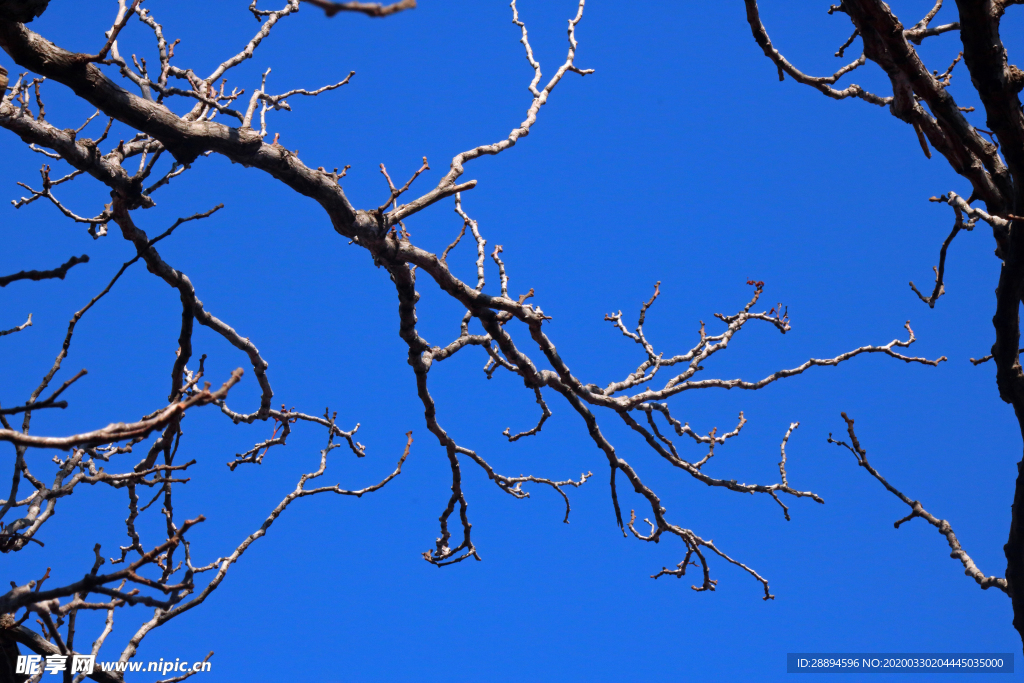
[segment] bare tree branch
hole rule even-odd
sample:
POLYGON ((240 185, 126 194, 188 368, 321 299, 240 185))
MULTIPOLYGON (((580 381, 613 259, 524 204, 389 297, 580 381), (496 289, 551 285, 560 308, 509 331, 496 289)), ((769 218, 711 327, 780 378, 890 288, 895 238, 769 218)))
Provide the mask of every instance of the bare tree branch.
POLYGON ((340 12, 355 12, 364 14, 371 17, 386 17, 404 10, 416 8, 417 4, 416 0, 404 0, 388 4, 364 2, 331 2, 327 0, 303 0, 307 3, 324 10, 327 17, 331 17, 340 12))
POLYGON ((13 328, 5 330, 0 330, 0 337, 15 333, 23 330, 32 325, 32 316, 30 313, 25 323, 13 328))
POLYGON ((225 398, 229 389, 241 379, 243 372, 240 368, 234 371, 231 376, 218 391, 212 392, 207 388, 184 400, 160 411, 155 417, 133 423, 116 423, 104 428, 65 437, 41 437, 7 429, 0 429, 0 440, 27 447, 68 450, 75 447, 90 447, 143 437, 179 418, 188 408, 209 404, 225 398))
MULTIPOLYGON (((682 543, 680 564, 653 575, 682 577, 690 566, 701 570, 694 591, 715 591, 714 556, 735 566, 757 581, 765 600, 773 598, 767 578, 718 545, 670 518, 660 496, 622 455, 600 422, 607 417, 630 428, 622 438, 644 443, 668 465, 709 487, 772 499, 791 518, 781 494, 824 502, 818 494, 790 486, 786 445, 799 423, 792 422, 781 441, 778 483, 744 483, 716 471, 730 466, 721 453, 747 422, 742 412, 733 431, 695 431, 667 401, 678 394, 699 389, 759 390, 818 366, 834 366, 868 353, 932 367, 943 361, 903 353, 916 339, 907 322, 908 339, 860 347, 752 379, 713 377, 705 368, 749 322, 768 324, 784 335, 792 327, 783 304, 755 311, 765 283, 753 281, 752 298, 735 315, 717 314, 719 332, 704 327, 677 353, 664 352, 643 328, 662 286, 641 304, 636 327, 626 327, 621 311, 604 317, 636 347, 638 365, 624 368, 617 381, 598 383, 582 376, 557 345, 534 289, 509 289, 514 262, 498 243, 489 252, 481 227, 463 207, 461 192, 476 186, 476 180, 462 181, 468 161, 505 152, 530 133, 551 94, 567 73, 592 74, 576 65, 578 29, 586 2, 580 0, 567 25, 567 54, 546 83, 518 7, 512 2, 512 19, 532 72, 526 116, 506 137, 456 153, 440 180, 420 196, 398 203, 430 168, 427 159, 393 179, 383 162, 379 168, 387 184, 387 201, 360 209, 351 203, 340 185, 347 172, 309 167, 276 134, 268 140, 267 113, 291 109, 288 97, 321 95, 347 84, 355 72, 342 72, 322 86, 267 92, 268 67, 249 92, 226 83, 234 68, 250 60, 280 22, 298 11, 300 0, 285 0, 275 9, 248 8, 260 27, 204 78, 183 63, 154 15, 138 1, 118 0, 119 11, 96 55, 67 51, 21 24, 0 0, 0 46, 19 66, 40 76, 21 75, 0 104, 0 127, 18 136, 30 149, 72 166, 69 173, 53 181, 48 165, 41 170, 42 186, 14 203, 17 208, 50 203, 69 220, 87 225, 92 237, 104 236, 111 222, 135 251, 106 287, 72 318, 56 360, 24 404, 0 410, 0 440, 15 445, 11 492, 0 504, 0 517, 20 515, 0 529, 0 551, 24 549, 53 517, 57 500, 72 495, 82 483, 127 492, 126 542, 108 574, 98 573, 105 561, 96 545, 92 570, 77 582, 41 590, 46 577, 15 586, 0 598, 0 611, 23 608, 38 617, 44 640, 63 652, 73 652, 78 610, 106 611, 107 623, 92 647, 94 655, 112 631, 115 611, 134 605, 154 610, 120 649, 120 662, 129 662, 150 632, 203 602, 224 580, 228 570, 296 499, 325 492, 357 498, 378 490, 399 475, 412 446, 412 431, 392 473, 360 490, 311 483, 325 474, 329 453, 342 445, 361 458, 367 449, 328 412, 321 417, 286 408, 273 409, 267 360, 249 338, 206 310, 189 275, 170 264, 155 246, 187 222, 208 217, 223 206, 182 218, 152 239, 138 210, 155 206, 153 192, 182 176, 199 157, 214 154, 263 172, 282 187, 317 202, 337 235, 362 249, 389 274, 398 298, 397 319, 427 428, 445 455, 452 485, 438 520, 439 536, 423 558, 438 567, 481 558, 472 533, 463 467, 479 467, 502 492, 520 500, 530 498, 529 484, 550 488, 564 500, 566 523, 571 510, 568 490, 583 485, 593 473, 505 475, 452 428, 429 388, 434 365, 476 347, 487 379, 500 370, 516 374, 541 409, 534 427, 505 437, 510 443, 539 433, 553 413, 547 401, 562 399, 583 422, 588 437, 609 469, 610 497, 620 531, 651 543, 668 534, 682 543), (181 316, 167 402, 135 422, 70 435, 40 436, 30 429, 34 411, 69 405, 57 399, 84 371, 41 399, 63 364, 77 323, 136 260, 175 291, 174 316, 181 316), (262 523, 227 555, 197 567, 185 533, 205 517, 176 518, 173 492, 197 472, 179 453, 186 410, 213 403, 234 423, 266 422, 254 445, 227 462, 231 472, 242 464, 257 465, 286 446, 293 430, 313 423, 328 431, 318 470, 305 474, 262 523), (193 366, 196 321, 245 354, 260 386, 259 405, 236 411, 228 406, 226 395, 243 374, 238 368, 217 392, 204 383, 206 354, 193 366), (41 89, 46 79, 60 83, 109 119, 99 140, 78 137, 96 114, 75 130, 51 125, 41 89), (404 221, 450 196, 462 229, 440 256, 416 244, 404 221), (420 327, 417 306, 425 293, 458 305, 458 333, 434 343, 420 327), (112 200, 94 214, 75 213, 52 189, 80 178, 97 180, 112 200), (159 65, 119 52, 118 35, 138 29, 155 40, 159 65), (447 259, 468 231, 473 237, 473 278, 456 277, 447 259), (624 479, 649 511, 649 534, 636 530, 636 512, 624 523, 621 506, 630 494, 617 488, 624 479), (31 448, 58 449, 51 478, 26 456, 31 448), (134 137, 104 144, 116 121, 115 137, 126 127, 134 137), (144 514, 163 516, 156 541, 144 514), (128 467, 114 469, 144 441, 128 467), (25 413, 19 430, 5 416, 25 413), (170 103, 188 102, 188 113, 174 112, 170 103)), ((913 126, 927 154, 929 144, 953 162, 988 207, 988 213, 949 193, 960 229, 983 219, 1007 237, 1015 217, 989 202, 1007 187, 997 148, 964 122, 961 110, 944 94, 958 59, 942 74, 924 72, 910 43, 954 30, 930 25, 942 3, 908 32, 894 25, 889 10, 849 0, 855 30, 837 54, 862 38, 864 54, 829 77, 802 74, 771 45, 754 0, 744 0, 755 39, 780 72, 837 99, 854 97, 885 106, 913 126), (879 97, 853 85, 840 90, 838 80, 870 61, 881 64, 893 84, 893 96, 879 97)), ((381 18, 417 6, 412 0, 387 4, 306 0, 329 16, 348 11, 381 18)), ((61 278, 81 258, 52 271, 26 271, 0 280, 61 278)), ((931 305, 941 292, 945 252, 952 235, 942 249, 931 305)))
POLYGON ((80 257, 72 257, 66 262, 56 269, 44 271, 33 270, 25 271, 21 271, 12 275, 0 277, 0 287, 5 287, 12 282, 20 280, 27 280, 38 281, 46 279, 59 279, 63 280, 69 270, 77 264, 90 262, 87 254, 80 257))
POLYGON ((951 558, 961 561, 966 575, 974 579, 982 589, 997 587, 1005 593, 1009 593, 1008 580, 990 576, 985 576, 970 557, 962 548, 950 524, 945 520, 938 519, 924 509, 919 501, 912 500, 893 486, 872 467, 868 461, 866 452, 861 445, 854 430, 854 420, 843 413, 841 415, 847 425, 850 443, 835 440, 829 435, 828 442, 845 448, 854 454, 859 465, 864 468, 890 492, 911 508, 911 514, 893 523, 896 530, 902 524, 919 516, 933 526, 946 538, 951 550, 951 558))

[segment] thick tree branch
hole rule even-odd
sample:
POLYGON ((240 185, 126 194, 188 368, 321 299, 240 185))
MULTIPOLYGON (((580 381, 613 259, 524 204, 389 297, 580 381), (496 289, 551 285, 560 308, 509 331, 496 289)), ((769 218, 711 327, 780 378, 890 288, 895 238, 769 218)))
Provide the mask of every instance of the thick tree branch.
POLYGON ((66 263, 55 269, 44 271, 32 270, 19 272, 12 275, 0 277, 0 287, 5 287, 12 282, 20 280, 27 280, 38 281, 46 279, 64 279, 68 271, 74 266, 81 263, 89 263, 89 258, 87 254, 80 257, 71 257, 66 263))
POLYGON ((403 0, 389 4, 365 2, 332 2, 328 0, 303 0, 307 3, 324 10, 326 17, 332 17, 340 12, 356 12, 372 17, 386 17, 405 10, 416 8, 417 4, 416 0, 403 0))
POLYGON ((24 447, 67 450, 77 447, 91 447, 148 436, 153 431, 163 428, 173 420, 177 420, 188 409, 195 406, 201 406, 225 399, 229 389, 241 379, 243 372, 240 368, 235 370, 221 388, 214 392, 206 388, 183 400, 159 411, 155 417, 133 423, 114 423, 104 428, 65 437, 45 437, 28 434, 8 429, 0 429, 0 440, 24 447))

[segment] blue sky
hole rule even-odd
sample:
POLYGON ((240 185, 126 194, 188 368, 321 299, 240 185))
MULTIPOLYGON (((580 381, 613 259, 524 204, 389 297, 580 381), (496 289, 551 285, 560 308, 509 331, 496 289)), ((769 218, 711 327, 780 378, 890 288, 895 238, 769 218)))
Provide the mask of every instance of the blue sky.
MULTIPOLYGON (((649 544, 621 537, 608 494, 606 461, 566 402, 548 397, 554 414, 539 435, 509 445, 500 432, 529 429, 538 417, 533 395, 510 375, 483 376, 484 353, 467 350, 430 373, 442 425, 505 474, 595 478, 570 494, 573 510, 566 526, 560 497, 535 486, 527 501, 507 497, 468 461, 463 468, 474 538, 483 560, 437 570, 420 556, 433 545, 450 484, 445 454, 426 430, 398 325, 395 289, 362 249, 338 237, 320 207, 259 172, 210 156, 157 196, 158 206, 134 217, 153 236, 181 217, 225 203, 216 217, 181 227, 160 249, 166 261, 190 275, 205 306, 254 341, 270 365, 275 401, 314 414, 328 406, 368 449, 368 458, 334 450, 326 478, 357 489, 390 473, 411 429, 416 440, 402 474, 381 491, 358 500, 321 496, 298 501, 244 557, 205 604, 146 637, 139 659, 199 658, 215 650, 209 681, 304 679, 321 681, 478 680, 600 681, 785 678, 786 652, 1018 652, 1006 595, 981 591, 949 556, 945 539, 921 520, 892 529, 907 508, 825 438, 844 432, 841 410, 853 416, 872 463, 895 485, 951 525, 985 574, 1001 575, 1020 437, 1010 408, 997 399, 993 367, 967 361, 988 354, 998 264, 985 228, 958 236, 947 261, 947 293, 931 311, 908 289, 908 280, 930 290, 939 247, 952 225, 952 212, 927 197, 970 190, 938 156, 925 160, 913 131, 883 109, 858 101, 836 102, 778 75, 752 40, 739 0, 727 3, 589 3, 578 29, 577 66, 597 70, 585 79, 570 73, 554 92, 529 137, 501 156, 473 161, 464 176, 480 182, 462 201, 491 245, 502 244, 512 291, 534 289, 560 353, 580 378, 600 384, 628 375, 644 357, 602 317, 620 309, 629 323, 660 280, 662 295, 648 314, 647 333, 659 350, 677 354, 695 344, 700 319, 718 332, 713 313, 736 313, 750 297, 749 278, 766 282, 761 308, 787 304, 794 328, 786 335, 752 322, 704 371, 710 377, 757 379, 780 368, 903 337, 908 318, 918 336, 913 355, 950 358, 936 369, 873 356, 811 371, 757 392, 691 391, 670 404, 698 432, 731 430, 741 409, 749 422, 706 466, 713 476, 776 483, 780 441, 791 421, 802 423, 787 446, 789 481, 827 501, 790 500, 790 523, 771 499, 708 488, 674 470, 607 415, 601 428, 663 500, 669 516, 767 577, 777 599, 765 603, 757 581, 721 560, 711 560, 717 592, 694 593, 690 579, 648 578, 683 559, 680 542, 649 544)), ((404 181, 427 155, 432 167, 413 188, 428 189, 460 150, 502 139, 525 115, 531 72, 504 2, 422 0, 418 8, 381 21, 304 9, 283 23, 228 83, 251 90, 270 65, 269 89, 314 88, 357 72, 349 85, 270 115, 269 127, 310 166, 352 166, 343 184, 353 205, 370 209, 388 197, 378 163, 404 181)), ((68 393, 69 410, 38 413, 33 431, 53 435, 136 419, 164 403, 181 314, 176 293, 136 264, 79 326, 64 375, 86 366, 90 374, 68 393)), ((98 292, 135 250, 115 233, 97 242, 41 201, 27 208, 0 207, 0 273, 55 266, 77 253, 92 258, 61 282, 17 283, 4 289, 0 329, 33 316, 33 328, 5 338, 0 402, 21 403, 53 361, 71 314, 98 292)), ((209 519, 192 533, 193 555, 206 561, 228 553, 319 460, 322 431, 301 426, 260 465, 229 472, 224 463, 269 435, 268 424, 236 427, 213 409, 188 414, 182 451, 199 462, 175 497, 178 515, 209 519)), ((61 501, 38 546, 3 558, 4 575, 21 583, 53 566, 54 581, 73 581, 88 568, 96 541, 109 556, 124 539, 125 492, 95 488, 61 501)), ((147 1, 169 38, 181 37, 177 62, 202 74, 236 52, 257 26, 243 4, 147 1)), ((850 24, 822 3, 762 3, 762 15, 775 45, 805 72, 832 73, 850 24)), ((96 51, 115 11, 56 0, 32 28, 67 49, 96 51)), ((519 9, 546 77, 565 59, 565 25, 575 2, 522 0, 519 9)), ((423 278, 419 314, 423 336, 440 345, 456 337, 461 312, 423 278)), ((417 243, 441 251, 462 226, 449 199, 405 222, 417 243)), ((41 158, 5 132, 0 182, 10 199, 24 195, 16 180, 37 186, 41 158)), ((198 325, 194 343, 215 383, 247 359, 198 325)), ((59 85, 46 84, 48 120, 74 128, 91 112, 59 85)), ((58 195, 80 214, 99 213, 108 191, 81 178, 58 195)), ((961 48, 954 33, 921 49, 931 67, 942 71, 961 48)), ((112 660, 145 612, 121 612, 104 653, 112 660)), ((121 53, 151 54, 151 38, 133 21, 120 40, 121 53)), ((255 410, 258 393, 251 371, 229 399, 235 410, 255 410)), ((472 278, 475 254, 464 241, 449 258, 457 275, 472 278)), ((903 1, 892 6, 908 25, 916 22, 932 3, 903 1)), ((964 105, 973 104, 965 69, 956 71, 951 92, 964 105)), ((884 76, 866 66, 851 81, 884 93, 884 76)), ((626 512, 645 503, 620 492, 626 512)), ((1004 36, 1021 27, 1011 14, 1004 36)))

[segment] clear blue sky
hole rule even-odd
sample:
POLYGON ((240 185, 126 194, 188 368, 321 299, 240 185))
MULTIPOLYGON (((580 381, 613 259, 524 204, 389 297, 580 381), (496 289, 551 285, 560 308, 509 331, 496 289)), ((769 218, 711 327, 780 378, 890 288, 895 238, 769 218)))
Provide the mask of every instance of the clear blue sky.
MULTIPOLYGON (((606 461, 566 402, 549 397, 554 414, 540 435, 508 445, 501 430, 527 430, 538 417, 533 395, 507 373, 484 379, 484 354, 469 349, 430 373, 442 425, 505 473, 567 478, 592 469, 595 478, 571 494, 571 524, 564 525, 561 498, 535 486, 529 500, 512 500, 467 461, 463 466, 475 541, 483 560, 437 570, 420 556, 433 545, 450 483, 445 453, 427 432, 398 328, 395 288, 363 250, 338 237, 320 207, 262 174, 211 156, 158 195, 159 206, 135 218, 153 236, 178 218, 225 203, 215 218, 181 227, 160 249, 167 261, 190 275, 206 308, 252 339, 269 362, 276 403, 318 414, 328 405, 368 448, 365 460, 335 450, 326 479, 357 489, 391 471, 411 428, 416 439, 402 475, 381 491, 360 500, 325 496, 298 501, 244 557, 206 604, 147 636, 138 658, 198 659, 214 649, 213 670, 200 680, 498 681, 783 680, 787 652, 1020 652, 1007 597, 967 579, 938 532, 920 520, 892 529, 909 510, 825 438, 844 431, 840 410, 853 416, 872 463, 895 485, 951 525, 985 574, 1003 575, 1010 500, 1022 443, 1011 411, 996 395, 993 366, 967 362, 990 352, 997 266, 985 228, 958 236, 947 262, 947 293, 931 311, 908 289, 908 279, 929 290, 940 244, 952 227, 952 212, 927 197, 970 190, 938 156, 926 161, 911 128, 864 101, 836 102, 778 76, 751 38, 741 3, 589 3, 578 31, 577 65, 597 71, 584 79, 571 74, 558 86, 529 137, 503 155, 470 163, 465 177, 480 180, 463 202, 491 245, 502 243, 512 291, 535 289, 560 352, 579 377, 601 384, 628 375, 644 357, 602 317, 619 309, 630 322, 659 279, 663 294, 648 315, 648 337, 670 355, 692 347, 701 319, 718 332, 714 312, 735 313, 749 298, 748 278, 765 281, 764 310, 781 300, 794 322, 788 335, 752 323, 705 370, 709 377, 756 379, 781 368, 903 336, 909 318, 919 339, 914 354, 951 359, 936 369, 873 356, 810 372, 755 393, 704 391, 674 399, 674 412, 699 432, 731 430, 741 409, 750 422, 706 467, 713 476, 770 484, 778 480, 779 443, 790 422, 802 422, 788 446, 790 483, 824 496, 826 505, 790 500, 791 523, 770 498, 710 489, 674 470, 606 415, 603 429, 664 501, 671 520, 707 538, 769 579, 776 600, 764 603, 758 582, 721 560, 711 560, 718 591, 695 594, 690 579, 647 578, 683 558, 678 538, 655 545, 621 537, 609 499, 606 461)), ((317 87, 357 71, 349 86, 270 115, 269 127, 311 167, 352 165, 343 187, 357 208, 377 207, 387 196, 378 163, 404 181, 427 155, 432 168, 418 183, 434 185, 455 153, 502 137, 524 118, 531 74, 505 2, 421 0, 419 9, 382 20, 324 13, 307 6, 280 26, 229 83, 251 91, 269 65, 271 91, 317 87)), ((57 435, 135 419, 163 404, 181 315, 176 293, 137 265, 81 323, 61 378, 85 366, 91 373, 68 393, 69 410, 37 415, 35 433, 57 435)), ((0 329, 15 326, 33 312, 34 327, 3 339, 0 401, 20 404, 50 365, 70 318, 135 251, 114 233, 97 242, 41 201, 29 208, 0 207, 0 273, 56 266, 73 254, 90 254, 63 282, 17 283, 3 290, 0 329)), ((227 554, 319 460, 322 431, 301 426, 259 466, 229 472, 223 463, 270 435, 268 424, 237 427, 211 408, 188 414, 182 453, 200 461, 175 497, 178 516, 209 518, 191 534, 197 564, 227 554)), ((124 540, 125 492, 96 487, 62 500, 36 545, 3 558, 4 578, 24 582, 53 565, 53 581, 74 581, 89 568, 96 541, 109 557, 124 540)), ((169 38, 182 38, 176 62, 205 75, 258 28, 244 3, 147 1, 169 38)), ((831 74, 851 26, 824 3, 763 2, 762 13, 774 43, 805 72, 831 74)), ((96 51, 115 5, 55 0, 32 28, 67 49, 96 51)), ((519 9, 547 78, 564 58, 569 0, 522 0, 519 9)), ((454 339, 462 313, 423 278, 420 331, 434 344, 454 339)), ((24 195, 16 180, 38 185, 39 157, 4 132, 0 184, 9 199, 24 195)), ((440 251, 462 226, 448 199, 406 222, 416 242, 440 251)), ((195 345, 215 383, 246 361, 236 350, 197 325, 195 345)), ((59 84, 45 85, 49 120, 73 128, 90 113, 59 84)), ((99 213, 108 190, 81 178, 58 195, 80 214, 99 213)), ((122 611, 100 659, 113 659, 146 611, 122 611)), ((943 70, 961 48, 954 33, 923 48, 933 68, 943 70)), ((152 40, 134 20, 121 39, 121 53, 152 54, 152 40)), ((258 395, 251 371, 229 401, 235 409, 255 410, 258 395)), ((459 275, 471 278, 475 254, 464 241, 449 257, 459 275)), ((905 24, 916 23, 931 2, 894 3, 905 24)), ((884 92, 884 77, 866 67, 852 81, 884 92)), ((952 94, 970 103, 966 70, 955 73, 952 94)), ((1019 17, 1010 16, 1003 37, 1019 50, 1019 17)), ((625 511, 645 504, 621 491, 625 511)))

